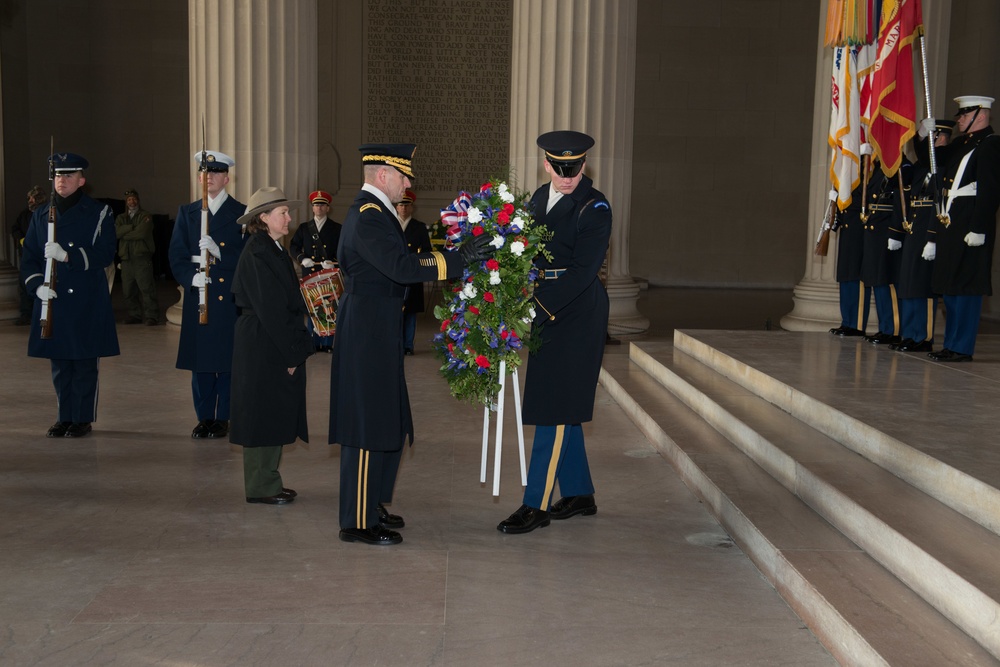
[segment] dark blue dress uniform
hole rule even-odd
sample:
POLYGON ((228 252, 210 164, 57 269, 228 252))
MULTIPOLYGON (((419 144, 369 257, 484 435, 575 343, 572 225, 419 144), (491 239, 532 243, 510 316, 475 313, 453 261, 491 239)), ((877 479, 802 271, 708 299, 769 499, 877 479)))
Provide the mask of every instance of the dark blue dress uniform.
POLYGON ((863 197, 861 184, 852 192, 851 204, 844 210, 837 212, 837 254, 836 277, 839 287, 839 300, 841 316, 841 326, 830 330, 835 335, 849 336, 863 335, 867 325, 870 307, 871 287, 861 281, 862 260, 864 248, 864 230, 861 218, 863 197))
MULTIPOLYGON (((105 268, 113 262, 117 244, 113 214, 110 208, 78 190, 65 199, 57 198, 56 242, 67 252, 67 262, 56 262, 56 298, 51 301, 52 337, 42 340, 40 323, 41 301, 35 298, 28 347, 28 356, 50 359, 53 381, 58 401, 58 421, 66 425, 57 435, 64 435, 69 424, 83 425, 86 431, 69 435, 84 435, 96 417, 98 394, 98 358, 119 355, 119 349, 105 268)), ((20 275, 28 293, 32 296, 43 283, 46 261, 44 256, 49 210, 48 203, 35 210, 25 238, 20 275)))
MULTIPOLYGON (((329 443, 341 445, 340 506, 341 539, 347 539, 345 531, 379 531, 379 504, 390 502, 405 438, 413 439, 413 425, 404 373, 403 354, 403 301, 407 284, 460 276, 465 264, 458 253, 410 253, 392 203, 375 187, 366 183, 355 199, 345 218, 337 253, 346 291, 339 301, 337 329, 332 354, 330 402, 329 443)), ((413 151, 412 145, 361 146, 366 164, 389 164, 407 176, 412 175, 409 158, 413 151)), ((377 532, 364 541, 387 544, 396 542, 376 541, 377 532)))
POLYGON ((586 152, 595 142, 587 135, 572 131, 559 131, 542 134, 536 143, 545 151, 547 168, 554 181, 537 189, 529 202, 536 220, 554 235, 545 244, 553 259, 537 258, 540 277, 534 293, 536 334, 541 338, 540 347, 529 355, 525 380, 523 422, 536 425, 522 507, 496 527, 503 533, 523 533, 548 524, 550 504, 555 518, 566 518, 578 513, 595 514, 594 489, 585 448, 582 424, 592 419, 596 388, 606 342, 609 313, 608 294, 597 276, 608 250, 613 215, 606 197, 593 187, 592 179, 579 173, 585 162, 586 152), (580 177, 572 192, 562 194, 547 211, 555 180, 580 177), (552 506, 552 495, 557 481, 563 498, 552 506))
MULTIPOLYGON (((899 240, 903 232, 901 198, 897 174, 887 178, 877 164, 867 187, 867 220, 862 220, 864 239, 861 279, 863 283, 873 291, 879 323, 878 333, 865 337, 869 342, 890 344, 899 342, 900 320, 895 288, 899 273, 900 259, 899 250, 891 251, 887 248, 890 237, 899 240)), ((909 176, 910 163, 904 159, 901 169, 905 183, 909 176)))
POLYGON ((949 222, 947 226, 940 222, 936 226, 936 253, 932 282, 933 292, 943 295, 946 313, 946 326, 942 352, 932 354, 932 358, 943 361, 968 360, 973 355, 980 317, 983 297, 992 294, 991 274, 996 232, 996 216, 1000 200, 1000 139, 990 126, 980 130, 960 136, 949 145, 943 166, 939 167, 943 178, 943 198, 946 203, 950 194, 970 192, 974 186, 974 193, 954 195, 947 213, 949 222), (970 233, 985 234, 985 244, 978 246, 969 246, 964 239, 970 233), (959 180, 958 171, 966 155, 969 155, 959 180))
MULTIPOLYGON (((301 264, 302 260, 308 258, 315 263, 310 267, 302 266, 302 278, 323 269, 320 262, 327 261, 336 262, 338 245, 342 228, 341 224, 328 218, 320 229, 314 218, 300 224, 293 235, 288 248, 294 258, 301 264)), ((332 345, 332 336, 319 336, 313 333, 313 343, 316 351, 329 351, 332 345)), ((322 203, 329 204, 331 196, 323 191, 315 191, 310 196, 311 204, 322 203)), ((311 319, 307 321, 309 330, 313 330, 311 319)))
POLYGON ((229 195, 215 214, 209 213, 209 234, 220 248, 221 259, 210 265, 210 279, 207 302, 208 324, 199 324, 198 289, 191 284, 199 265, 191 259, 200 255, 201 221, 201 200, 179 207, 169 249, 170 266, 175 279, 185 291, 182 321, 176 367, 193 371, 192 386, 195 410, 199 421, 227 421, 229 417, 233 340, 237 311, 231 292, 233 278, 245 241, 245 234, 237 219, 246 211, 244 205, 229 195))

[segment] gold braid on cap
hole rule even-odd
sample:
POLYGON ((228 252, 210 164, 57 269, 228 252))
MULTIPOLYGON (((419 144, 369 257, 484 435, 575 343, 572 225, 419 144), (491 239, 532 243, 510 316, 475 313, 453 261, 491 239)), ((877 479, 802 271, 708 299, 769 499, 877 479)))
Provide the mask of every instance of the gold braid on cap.
POLYGON ((586 152, 576 155, 557 155, 552 153, 548 151, 545 151, 546 156, 552 159, 559 161, 568 161, 580 159, 585 158, 586 152))
POLYGON ((374 162, 378 164, 385 164, 392 166, 400 171, 410 178, 414 177, 412 169, 412 161, 408 159, 393 156, 377 155, 367 155, 363 157, 363 162, 374 162))

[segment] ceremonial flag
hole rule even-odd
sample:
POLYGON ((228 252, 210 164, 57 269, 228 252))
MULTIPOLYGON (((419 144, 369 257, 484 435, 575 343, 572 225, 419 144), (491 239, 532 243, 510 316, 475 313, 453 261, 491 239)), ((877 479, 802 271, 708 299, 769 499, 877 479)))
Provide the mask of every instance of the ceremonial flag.
POLYGON ((869 140, 886 176, 893 176, 900 166, 904 144, 915 134, 916 122, 916 106, 913 71, 913 42, 918 39, 922 28, 922 14, 920 0, 883 0, 881 18, 872 83, 872 112, 869 140))
POLYGON ((859 182, 860 166, 859 151, 860 137, 859 128, 860 120, 858 92, 852 53, 853 49, 849 47, 836 47, 834 51, 831 98, 831 124, 828 139, 833 155, 830 170, 830 176, 833 188, 838 194, 838 209, 845 210, 851 202, 851 192, 859 182))

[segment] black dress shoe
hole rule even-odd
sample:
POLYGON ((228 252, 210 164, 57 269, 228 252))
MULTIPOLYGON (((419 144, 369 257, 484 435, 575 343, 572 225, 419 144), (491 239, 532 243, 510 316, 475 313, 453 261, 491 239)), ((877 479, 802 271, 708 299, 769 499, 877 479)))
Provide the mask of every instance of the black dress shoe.
POLYGON ((895 351, 900 351, 905 346, 912 345, 916 342, 909 338, 907 338, 897 343, 893 343, 889 345, 889 349, 895 351))
POLYGON ((65 433, 65 437, 76 438, 85 436, 92 431, 91 423, 87 422, 88 423, 71 423, 65 433))
POLYGON ((904 352, 929 352, 933 350, 933 346, 930 340, 926 340, 920 342, 910 341, 908 345, 905 341, 898 348, 898 350, 904 352))
POLYGON ((944 349, 939 352, 928 354, 928 357, 935 361, 946 362, 960 362, 973 361, 973 357, 970 355, 956 352, 946 349, 944 349))
POLYGON ((864 332, 858 329, 856 329, 849 327, 843 326, 836 328, 830 329, 830 333, 835 335, 844 337, 857 336, 864 336, 864 332))
POLYGON ((287 494, 284 490, 282 492, 273 496, 263 497, 246 497, 246 502, 254 504, 259 503, 273 505, 282 505, 290 503, 294 501, 295 496, 287 494))
POLYGON ((64 437, 68 429, 72 424, 72 422, 64 421, 59 421, 52 425, 47 432, 46 437, 53 438, 57 438, 64 437))
POLYGON ((497 530, 509 534, 518 534, 530 532, 539 527, 544 527, 550 525, 550 517, 549 512, 539 509, 530 507, 526 505, 523 505, 506 519, 497 525, 497 530))
POLYGON ((383 504, 379 503, 377 507, 380 524, 391 529, 401 528, 405 526, 405 523, 402 517, 389 513, 383 504))
POLYGON ((875 345, 887 345, 896 344, 900 342, 899 336, 881 332, 879 332, 873 335, 865 337, 865 340, 875 345))
POLYGON ((555 520, 563 520, 579 514, 587 516, 596 514, 597 508, 593 495, 581 495, 564 497, 552 505, 549 513, 551 518, 555 520))
POLYGON ((414 354, 414 350, 410 348, 406 348, 405 350, 404 348, 404 355, 407 356, 413 356, 414 354))
POLYGON ((281 493, 282 495, 286 495, 291 498, 295 498, 298 495, 296 491, 288 488, 283 487, 281 493))
POLYGON ((229 431, 229 424, 228 420, 214 420, 210 424, 207 437, 215 439, 218 438, 223 438, 227 436, 229 431))
POLYGON ((198 439, 208 438, 209 431, 212 424, 212 420, 201 420, 196 426, 191 433, 191 437, 198 439))
POLYGON ((374 545, 394 545, 402 542, 402 536, 397 532, 390 530, 378 523, 374 528, 368 529, 353 528, 347 529, 341 529, 339 533, 339 540, 347 542, 361 542, 374 545))

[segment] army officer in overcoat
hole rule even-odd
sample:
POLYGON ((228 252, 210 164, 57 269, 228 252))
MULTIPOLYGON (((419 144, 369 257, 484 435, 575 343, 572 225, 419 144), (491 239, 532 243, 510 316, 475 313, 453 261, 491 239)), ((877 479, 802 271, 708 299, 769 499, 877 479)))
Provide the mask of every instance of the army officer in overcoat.
POLYGON ((54 172, 54 204, 56 208, 56 240, 49 243, 47 233, 50 204, 41 205, 34 212, 25 237, 20 275, 27 292, 36 296, 28 345, 28 356, 50 359, 52 378, 57 398, 58 420, 47 432, 48 437, 80 437, 88 434, 96 417, 98 394, 98 358, 119 355, 119 349, 105 269, 114 259, 116 244, 114 217, 109 207, 94 200, 84 193, 86 159, 76 154, 64 153, 49 156, 54 172), (47 296, 50 300, 51 338, 41 338, 40 318, 42 302, 47 296), (44 285, 46 262, 51 258, 56 263, 54 288, 44 285))
POLYGON ((410 253, 394 207, 402 198, 413 177, 412 159, 415 148, 413 144, 368 144, 361 146, 365 182, 345 217, 337 254, 346 292, 340 299, 331 370, 331 395, 329 442, 341 444, 340 501, 340 540, 379 545, 399 544, 403 538, 391 527, 403 527, 403 519, 387 512, 382 504, 390 502, 405 438, 413 439, 413 426, 404 374, 403 353, 403 302, 407 284, 460 276, 466 264, 486 260, 490 238, 485 234, 465 243, 454 253, 410 253))
POLYGON ((246 214, 236 222, 245 224, 249 238, 240 256, 231 288, 239 315, 235 327, 232 372, 232 412, 230 442, 243 446, 246 502, 279 505, 291 502, 297 494, 284 486, 278 469, 283 445, 295 443, 296 437, 308 443, 306 404, 306 360, 313 350, 311 337, 304 323, 306 310, 291 257, 280 242, 290 223, 289 209, 302 203, 288 200, 279 188, 265 186, 251 196, 246 214))
POLYGON ((529 356, 526 374, 523 423, 536 425, 527 483, 522 506, 497 526, 504 533, 524 533, 550 524, 550 518, 565 519, 579 514, 594 515, 597 510, 581 424, 592 419, 596 388, 604 351, 609 313, 608 294, 597 276, 608 249, 613 213, 604 195, 593 187, 593 181, 583 173, 587 152, 595 142, 589 135, 573 131, 556 131, 541 135, 536 142, 545 154, 544 167, 552 182, 537 189, 530 200, 536 221, 546 226, 553 236, 545 245, 552 255, 551 261, 538 257, 539 282, 534 294, 535 316, 533 326, 540 327, 541 347, 529 356), (563 497, 549 508, 556 480, 563 497))

